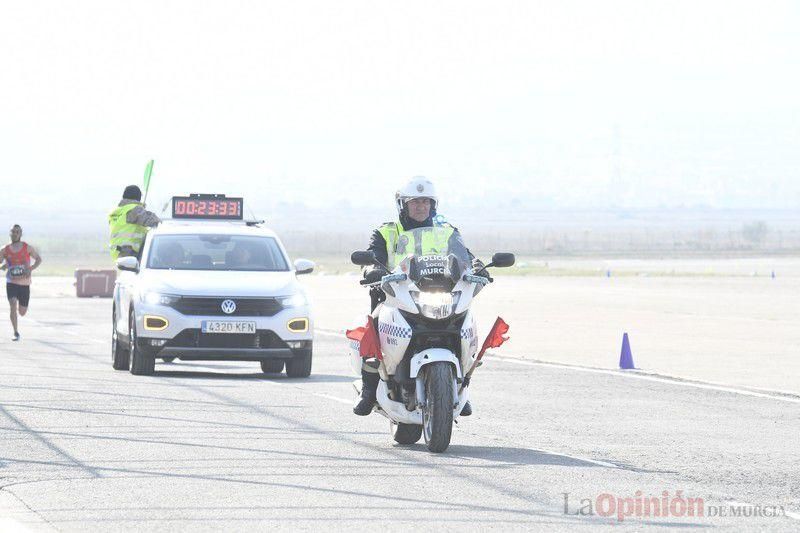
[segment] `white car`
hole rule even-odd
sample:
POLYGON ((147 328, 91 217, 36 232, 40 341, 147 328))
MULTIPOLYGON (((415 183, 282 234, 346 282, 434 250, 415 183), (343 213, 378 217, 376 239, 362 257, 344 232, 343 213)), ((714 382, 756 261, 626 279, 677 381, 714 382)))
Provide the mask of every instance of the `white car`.
POLYGON ((289 377, 306 377, 310 375, 312 364, 313 319, 305 292, 296 276, 312 272, 314 263, 300 258, 291 265, 286 250, 275 233, 254 223, 237 220, 176 220, 164 221, 148 233, 142 248, 141 262, 135 257, 123 257, 116 261, 120 271, 113 296, 112 364, 115 370, 130 370, 133 374, 148 375, 153 373, 156 359, 243 361, 259 362, 264 373, 279 373, 285 368, 289 377))

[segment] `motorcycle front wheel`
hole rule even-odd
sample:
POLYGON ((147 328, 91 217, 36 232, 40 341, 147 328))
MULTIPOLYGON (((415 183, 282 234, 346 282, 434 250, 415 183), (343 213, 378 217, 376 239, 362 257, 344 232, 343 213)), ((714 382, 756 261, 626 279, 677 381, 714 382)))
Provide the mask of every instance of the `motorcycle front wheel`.
POLYGON ((448 362, 439 361, 426 366, 425 371, 425 405, 423 409, 423 435, 428 448, 431 452, 440 453, 446 450, 450 442, 453 423, 454 395, 453 383, 454 381, 453 366, 448 362))

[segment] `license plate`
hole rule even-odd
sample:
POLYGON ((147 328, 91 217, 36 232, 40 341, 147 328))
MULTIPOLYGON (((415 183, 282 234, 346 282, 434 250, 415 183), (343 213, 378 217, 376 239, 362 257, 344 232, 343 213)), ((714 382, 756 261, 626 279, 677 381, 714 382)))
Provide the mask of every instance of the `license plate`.
POLYGON ((256 334, 256 322, 252 321, 201 321, 201 329, 202 333, 214 333, 237 334, 256 334))

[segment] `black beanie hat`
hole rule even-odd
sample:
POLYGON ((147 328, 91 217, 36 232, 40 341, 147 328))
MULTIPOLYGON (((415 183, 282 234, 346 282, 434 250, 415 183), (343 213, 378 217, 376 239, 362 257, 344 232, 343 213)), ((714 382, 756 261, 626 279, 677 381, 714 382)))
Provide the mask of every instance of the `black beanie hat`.
POLYGON ((131 200, 140 201, 142 196, 141 190, 138 186, 134 185, 130 185, 125 188, 123 195, 123 199, 127 199, 131 200))

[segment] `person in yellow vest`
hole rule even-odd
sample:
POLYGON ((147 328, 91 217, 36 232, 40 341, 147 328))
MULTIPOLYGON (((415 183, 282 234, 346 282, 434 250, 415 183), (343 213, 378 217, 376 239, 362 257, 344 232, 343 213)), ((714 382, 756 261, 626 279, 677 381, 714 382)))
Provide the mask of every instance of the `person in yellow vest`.
MULTIPOLYGON (((439 225, 453 230, 449 237, 449 246, 464 246, 463 241, 458 229, 446 223, 436 222, 437 218, 438 196, 434 185, 429 179, 419 176, 413 178, 401 189, 396 192, 395 199, 399 215, 398 221, 385 223, 373 231, 368 249, 374 252, 378 262, 391 268, 395 268, 394 259, 396 245, 402 238, 404 232, 423 227, 439 225)), ((355 414, 361 416, 369 415, 376 401, 376 392, 379 381, 377 370, 362 364, 362 380, 363 384, 361 396, 353 408, 355 414)), ((365 267, 363 274, 367 283, 377 282, 388 273, 381 265, 365 267)), ((380 288, 374 287, 369 290, 373 315, 378 305, 385 300, 385 295, 380 288)), ((473 267, 477 272, 483 268, 483 264, 464 248, 473 262, 473 267)), ((460 416, 469 416, 472 412, 471 405, 467 401, 460 416)))
POLYGON ((125 188, 122 199, 119 204, 108 216, 110 235, 109 249, 113 260, 126 256, 139 256, 148 228, 155 227, 160 221, 159 217, 145 208, 141 201, 142 194, 140 188, 134 184, 125 188))

